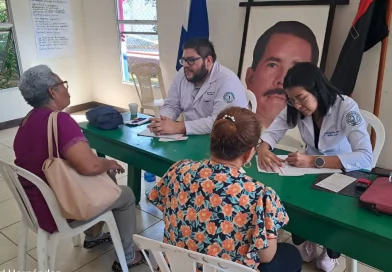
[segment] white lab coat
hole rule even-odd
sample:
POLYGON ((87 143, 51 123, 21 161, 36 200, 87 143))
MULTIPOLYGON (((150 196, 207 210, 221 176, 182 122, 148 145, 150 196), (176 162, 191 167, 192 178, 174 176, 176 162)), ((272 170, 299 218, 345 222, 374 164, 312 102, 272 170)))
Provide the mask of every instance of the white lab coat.
MULTIPOLYGON (((350 171, 362 169, 371 169, 373 159, 372 148, 366 122, 361 115, 357 103, 349 97, 343 95, 344 101, 338 96, 336 102, 329 110, 322 123, 319 136, 318 149, 315 148, 315 140, 313 123, 311 115, 302 119, 299 115, 297 124, 302 138, 306 146, 305 154, 312 155, 338 156, 343 166, 345 171, 350 171)), ((285 108, 274 120, 266 132, 262 135, 261 139, 269 144, 273 149, 284 135, 288 129, 294 127, 287 124, 287 112, 285 108)))
POLYGON ((211 132, 213 124, 218 114, 227 107, 236 106, 247 108, 248 104, 246 97, 245 90, 237 75, 230 70, 219 63, 215 61, 212 71, 197 93, 193 100, 192 93, 195 89, 195 85, 186 79, 183 68, 178 71, 168 92, 168 96, 165 100, 163 107, 161 108, 160 115, 175 120, 183 113, 185 122, 186 132, 189 135, 207 134, 211 132))

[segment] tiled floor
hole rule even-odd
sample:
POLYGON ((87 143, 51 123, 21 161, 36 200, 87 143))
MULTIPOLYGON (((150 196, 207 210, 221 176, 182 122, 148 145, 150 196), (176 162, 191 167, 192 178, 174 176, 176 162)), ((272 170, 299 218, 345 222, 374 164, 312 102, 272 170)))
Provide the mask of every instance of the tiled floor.
MULTIPOLYGON (((62 241, 57 250, 56 267, 56 271, 67 272, 75 271, 82 272, 88 272, 92 271, 97 272, 110 272, 114 256, 113 247, 109 245, 102 245, 96 248, 89 250, 73 247, 71 239, 62 241)), ((5 182, 0 178, 0 271, 12 271, 17 268, 17 253, 18 227, 21 216, 15 201, 5 182)), ((163 230, 164 225, 162 219, 162 213, 145 199, 145 191, 151 189, 151 183, 146 183, 142 180, 142 199, 137 210, 137 233, 152 239, 162 240, 163 230)), ((13 161, 15 157, 12 147, 16 129, 0 130, 0 159, 8 161, 13 161)), ((33 271, 37 268, 36 237, 34 233, 29 232, 28 243, 27 271, 33 271)), ((142 265, 132 269, 132 272, 145 272, 150 271, 147 265, 142 265)), ((340 265, 333 272, 338 272, 345 271, 345 258, 339 260, 340 265)), ((365 265, 360 264, 358 272, 374 272, 375 270, 365 265)), ((303 271, 318 271, 314 263, 304 265, 303 271)), ((85 121, 84 113, 72 115, 78 122, 85 121)), ((126 184, 126 173, 118 179, 119 184, 126 184)), ((291 238, 288 232, 282 239, 291 243, 291 238)))

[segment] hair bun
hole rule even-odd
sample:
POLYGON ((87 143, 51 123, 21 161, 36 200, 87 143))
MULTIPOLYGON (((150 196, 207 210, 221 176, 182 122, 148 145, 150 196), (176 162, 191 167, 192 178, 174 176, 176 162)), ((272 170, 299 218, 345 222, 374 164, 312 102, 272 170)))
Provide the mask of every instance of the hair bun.
POLYGON ((239 107, 230 107, 225 109, 220 113, 218 115, 211 131, 211 137, 210 150, 212 155, 223 160, 232 160, 237 158, 252 148, 256 146, 259 140, 261 132, 261 127, 260 120, 256 114, 247 109, 239 107))
POLYGON ((212 137, 217 140, 221 141, 229 138, 235 135, 237 131, 237 127, 236 126, 234 117, 229 116, 225 116, 225 117, 215 122, 214 129, 212 132, 211 137, 212 137))

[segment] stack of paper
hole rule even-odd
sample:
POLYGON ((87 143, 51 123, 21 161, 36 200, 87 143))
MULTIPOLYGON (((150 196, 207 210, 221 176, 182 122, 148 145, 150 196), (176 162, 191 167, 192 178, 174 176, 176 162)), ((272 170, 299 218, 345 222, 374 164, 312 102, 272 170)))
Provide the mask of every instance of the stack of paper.
MULTIPOLYGON (((342 171, 338 169, 320 168, 300 168, 293 166, 290 165, 286 162, 285 161, 284 166, 280 167, 281 172, 279 172, 279 175, 284 176, 301 176, 307 174, 315 174, 334 173, 341 173, 342 171)), ((261 169, 259 165, 258 166, 258 170, 259 172, 268 173, 275 173, 273 172, 268 172, 264 170, 261 169)), ((282 159, 284 160, 289 156, 285 155, 278 155, 277 157, 282 159)), ((257 155, 255 159, 258 159, 257 155)))
POLYGON ((349 185, 355 181, 356 181, 356 178, 351 177, 347 176, 337 173, 336 173, 317 183, 316 185, 334 192, 339 192, 349 185))
POLYGON ((143 131, 139 133, 138 132, 138 136, 144 136, 149 137, 160 138, 160 141, 168 142, 171 141, 177 141, 189 139, 182 134, 161 135, 156 135, 153 133, 148 129, 148 128, 143 131))

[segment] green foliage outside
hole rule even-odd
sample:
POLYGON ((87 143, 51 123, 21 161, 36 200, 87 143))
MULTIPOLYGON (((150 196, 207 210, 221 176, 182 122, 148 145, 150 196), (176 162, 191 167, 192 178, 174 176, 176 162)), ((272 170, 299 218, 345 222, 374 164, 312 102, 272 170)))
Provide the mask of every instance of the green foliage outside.
POLYGON ((6 10, 5 0, 0 0, 0 23, 8 22, 7 9, 6 10))
MULTIPOLYGON (((7 52, 6 60, 4 65, 4 69, 0 73, 0 90, 8 88, 15 87, 18 85, 19 75, 20 75, 17 58, 16 56, 15 45, 11 34, 11 40, 8 47, 7 52)), ((5 3, 5 0, 0 0, 0 23, 8 22, 8 18, 7 11, 5 3)), ((0 29, 0 31, 8 29, 0 29)))

